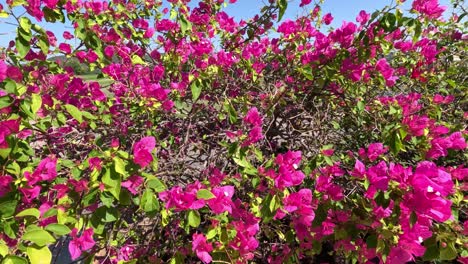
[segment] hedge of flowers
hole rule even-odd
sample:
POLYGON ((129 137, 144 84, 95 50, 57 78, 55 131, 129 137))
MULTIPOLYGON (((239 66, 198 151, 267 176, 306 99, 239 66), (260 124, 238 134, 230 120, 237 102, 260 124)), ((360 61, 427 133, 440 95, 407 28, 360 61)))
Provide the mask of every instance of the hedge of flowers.
POLYGON ((437 0, 416 0, 408 4, 401 0, 371 14, 362 10, 353 22, 343 22, 340 27, 332 28, 333 14, 323 14, 320 2, 271 0, 250 20, 239 20, 225 12, 226 5, 235 5, 236 1, 138 0, 8 0, 0 8, 0 17, 17 25, 16 38, 0 51, 0 261, 4 263, 55 263, 64 250, 69 252, 73 263, 301 263, 325 262, 368 263, 405 263, 411 261, 456 261, 468 264, 467 177, 467 124, 468 120, 466 22, 463 1, 452 1, 452 7, 441 6, 437 0), (94 80, 78 75, 65 63, 74 58, 98 75, 94 80), (299 5, 305 12, 294 19, 283 18, 288 5, 299 5), (45 23, 74 26, 60 36, 41 25, 45 23))

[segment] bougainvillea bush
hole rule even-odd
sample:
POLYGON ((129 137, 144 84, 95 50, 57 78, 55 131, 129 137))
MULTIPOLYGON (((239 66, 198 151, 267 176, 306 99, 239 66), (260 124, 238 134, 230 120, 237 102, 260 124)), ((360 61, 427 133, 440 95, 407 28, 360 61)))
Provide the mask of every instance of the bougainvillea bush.
POLYGON ((353 21, 331 28, 333 14, 323 14, 319 3, 308 1, 269 0, 254 18, 243 21, 230 16, 224 9, 237 1, 138 0, 8 0, 0 9, 0 18, 17 23, 16 38, 0 53, 0 263, 60 263, 64 251, 74 263, 396 263, 431 261, 468 261, 467 178, 467 124, 468 116, 466 24, 463 2, 453 1, 451 6, 442 6, 435 0, 398 1, 374 13, 362 10, 353 21), (67 60, 76 60, 99 75, 94 79, 84 78, 65 65, 67 60), (60 36, 41 25, 40 21, 74 27, 60 36), (299 5, 306 11, 295 19, 283 17, 288 6, 299 5))

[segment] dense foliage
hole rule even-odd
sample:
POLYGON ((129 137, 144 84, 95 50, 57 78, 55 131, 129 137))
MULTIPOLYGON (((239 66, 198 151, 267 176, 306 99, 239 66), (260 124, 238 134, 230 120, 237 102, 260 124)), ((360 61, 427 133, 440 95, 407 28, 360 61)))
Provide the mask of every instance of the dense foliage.
POLYGON ((401 1, 371 14, 361 10, 354 22, 345 22, 338 28, 328 27, 334 18, 309 1, 270 0, 258 15, 247 21, 238 21, 224 12, 225 1, 205 0, 193 4, 188 0, 112 0, 9 0, 0 9, 0 17, 16 20, 18 37, 0 53, 0 257, 1 263, 48 263, 56 261, 61 251, 68 251, 73 261, 105 263, 310 263, 317 261, 360 263, 404 263, 410 261, 455 260, 468 263, 467 178, 467 131, 468 109, 465 11, 462 2, 453 1, 453 7, 441 7, 437 0, 416 0, 404 11, 401 1), (99 74, 97 81, 85 79, 65 63, 47 58, 60 55, 99 74), (59 36, 38 25, 38 21, 73 25, 74 31, 59 36), (309 11, 294 20, 282 18, 288 5, 300 5, 309 11))

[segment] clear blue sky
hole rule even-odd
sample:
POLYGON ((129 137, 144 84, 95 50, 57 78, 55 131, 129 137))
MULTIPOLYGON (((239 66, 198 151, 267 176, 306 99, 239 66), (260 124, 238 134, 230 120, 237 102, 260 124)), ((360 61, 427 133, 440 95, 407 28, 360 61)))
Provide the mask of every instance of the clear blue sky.
MULTIPOLYGON (((340 26, 343 20, 348 21, 355 21, 356 16, 360 10, 365 10, 368 12, 372 12, 385 6, 393 2, 391 0, 326 0, 322 7, 323 9, 323 14, 331 12, 335 19, 331 25, 335 27, 340 26)), ((252 0, 237 0, 237 3, 233 4, 229 4, 225 11, 232 16, 238 21, 242 19, 246 20, 258 13, 260 8, 264 6, 264 1, 252 0)), ((0 46, 6 46, 10 40, 14 39, 16 35, 16 27, 1 22, 15 22, 11 19, 4 19, 0 18, 0 46)), ((307 13, 313 5, 313 3, 304 8, 299 8, 300 0, 289 1, 288 9, 283 20, 288 18, 293 19, 299 15, 307 13)), ((43 22, 45 23, 40 23, 41 26, 55 33, 60 42, 61 40, 61 36, 64 30, 70 30, 73 34, 73 29, 68 25, 64 25, 59 23, 55 24, 50 24, 43 22)), ((450 0, 439 0, 440 4, 450 7, 450 0)), ((409 10, 412 0, 407 0, 405 4, 406 9, 409 10)), ((6 6, 6 0, 0 0, 0 3, 4 6, 6 6)), ((192 1, 191 6, 192 6, 199 1, 192 1)), ((450 8, 446 11, 446 15, 450 12, 450 8)))

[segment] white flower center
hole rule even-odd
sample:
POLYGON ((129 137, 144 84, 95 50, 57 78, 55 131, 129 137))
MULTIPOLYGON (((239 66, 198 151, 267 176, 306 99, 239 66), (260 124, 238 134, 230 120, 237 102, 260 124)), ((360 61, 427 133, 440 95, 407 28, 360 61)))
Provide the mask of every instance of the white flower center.
POLYGON ((423 238, 420 236, 419 235, 418 240, 421 244, 423 242, 423 238))
POLYGON ((430 194, 431 193, 435 191, 434 190, 433 187, 429 186, 428 185, 427 190, 430 194))
POLYGON ((293 164, 294 169, 297 169, 298 167, 298 165, 297 164, 293 164))

